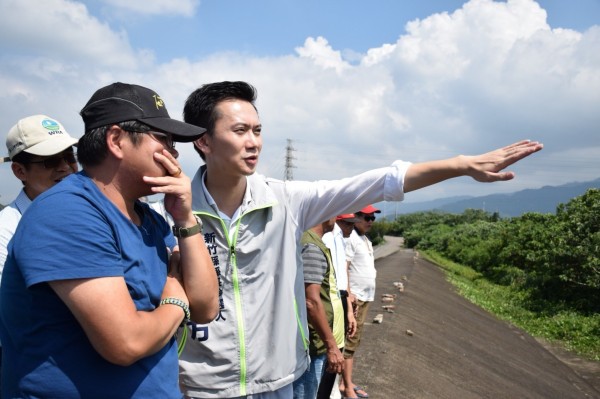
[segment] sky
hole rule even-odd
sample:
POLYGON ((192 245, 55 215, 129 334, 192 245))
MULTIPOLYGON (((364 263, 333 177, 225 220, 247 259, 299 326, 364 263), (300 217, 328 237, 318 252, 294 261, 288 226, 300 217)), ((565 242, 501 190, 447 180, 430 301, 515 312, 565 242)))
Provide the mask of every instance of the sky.
MULTIPOLYGON (((117 81, 143 85, 160 93, 172 118, 181 119, 182 106, 190 92, 203 84, 223 80, 244 80, 256 86, 264 143, 258 172, 276 178, 284 178, 287 140, 291 140, 292 170, 294 180, 337 179, 389 164, 398 159, 416 162, 483 153, 525 138, 544 142, 544 150, 509 168, 517 174, 513 181, 481 185, 464 176, 406 195, 407 203, 464 195, 477 196, 593 180, 600 177, 600 0, 512 0, 504 1, 400 0, 264 0, 249 1, 237 0, 0 0, 0 85, 0 139, 3 144, 10 128, 22 117, 43 113, 59 120, 74 138, 83 135, 83 124, 78 113, 96 89, 117 81)), ((0 164, 0 203, 6 204, 16 197, 21 186, 7 164, 0 164)), ((192 177, 201 161, 189 144, 178 144, 183 171, 192 177)))

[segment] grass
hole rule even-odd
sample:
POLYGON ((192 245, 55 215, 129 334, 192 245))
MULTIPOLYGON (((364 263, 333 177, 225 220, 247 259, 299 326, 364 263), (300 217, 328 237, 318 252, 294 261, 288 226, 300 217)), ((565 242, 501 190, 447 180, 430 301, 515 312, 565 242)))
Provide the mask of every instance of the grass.
POLYGON ((550 304, 543 312, 534 312, 528 309, 528 297, 526 293, 514 289, 509 286, 495 284, 485 279, 481 274, 470 268, 453 262, 432 251, 419 251, 420 256, 438 265, 444 270, 449 281, 456 286, 460 294, 472 302, 503 319, 526 331, 532 336, 544 339, 558 345, 587 359, 600 361, 600 314, 584 315, 570 310, 553 308, 550 304))

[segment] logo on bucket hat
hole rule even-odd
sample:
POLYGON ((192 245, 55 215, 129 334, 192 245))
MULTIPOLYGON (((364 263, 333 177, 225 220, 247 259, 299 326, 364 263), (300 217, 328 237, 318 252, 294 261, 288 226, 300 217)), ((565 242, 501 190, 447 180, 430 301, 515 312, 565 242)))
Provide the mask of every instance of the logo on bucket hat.
POLYGON ((131 120, 136 120, 160 131, 172 134, 175 141, 182 142, 191 142, 203 135, 206 129, 173 119, 169 115, 163 99, 153 90, 137 85, 117 82, 97 90, 80 112, 84 122, 86 132, 92 129, 131 120))
POLYGON ((10 161, 18 154, 23 151, 34 155, 43 156, 49 156, 57 154, 72 146, 76 146, 78 140, 70 136, 63 126, 56 120, 45 115, 32 115, 18 121, 10 130, 7 136, 6 144, 9 156, 2 159, 2 163, 10 161))

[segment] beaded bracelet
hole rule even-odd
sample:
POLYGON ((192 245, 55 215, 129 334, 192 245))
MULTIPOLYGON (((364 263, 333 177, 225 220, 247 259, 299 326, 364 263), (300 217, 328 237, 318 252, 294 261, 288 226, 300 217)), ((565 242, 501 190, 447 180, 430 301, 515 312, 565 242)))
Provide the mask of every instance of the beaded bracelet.
POLYGON ((167 297, 167 298, 162 299, 159 304, 160 305, 168 304, 178 306, 183 309, 185 315, 184 319, 181 324, 185 324, 188 320, 189 321, 191 317, 189 307, 185 302, 180 299, 171 297, 167 297))

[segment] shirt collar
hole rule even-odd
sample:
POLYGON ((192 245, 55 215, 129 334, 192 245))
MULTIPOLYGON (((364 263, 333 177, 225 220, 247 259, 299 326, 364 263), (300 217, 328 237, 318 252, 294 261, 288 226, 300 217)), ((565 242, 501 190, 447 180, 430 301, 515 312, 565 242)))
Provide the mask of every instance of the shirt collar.
POLYGON ((209 206, 213 207, 213 209, 217 211, 220 217, 225 220, 231 221, 235 221, 239 215, 241 210, 250 203, 252 199, 251 192, 249 188, 249 184, 246 185, 244 196, 242 201, 242 205, 236 209, 232 218, 220 211, 214 199, 209 192, 207 188, 205 183, 206 177, 206 170, 204 170, 201 178, 202 190, 204 194, 205 199, 209 206))
POLYGON ((28 208, 31 205, 32 201, 26 194, 24 189, 23 188, 17 197, 14 201, 14 203, 16 207, 22 215, 28 208))

